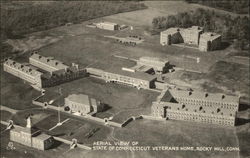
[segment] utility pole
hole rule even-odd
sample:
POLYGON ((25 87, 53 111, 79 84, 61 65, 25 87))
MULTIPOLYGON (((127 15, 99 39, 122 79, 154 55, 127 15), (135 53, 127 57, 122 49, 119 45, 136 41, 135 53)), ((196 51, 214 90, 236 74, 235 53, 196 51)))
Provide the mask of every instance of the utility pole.
MULTIPOLYGON (((58 121, 57 125, 60 126, 62 125, 60 115, 60 107, 58 103, 58 121)), ((59 87, 58 92, 60 95, 61 96, 62 95, 62 91, 61 87, 59 87)))

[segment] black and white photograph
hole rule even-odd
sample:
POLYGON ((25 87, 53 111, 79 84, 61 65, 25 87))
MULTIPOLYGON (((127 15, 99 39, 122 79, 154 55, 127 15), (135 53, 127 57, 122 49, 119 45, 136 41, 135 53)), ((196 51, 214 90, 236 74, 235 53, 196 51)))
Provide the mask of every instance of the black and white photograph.
POLYGON ((0 0, 1 65, 0 78, 1 87, 0 108, 0 158, 250 158, 250 60, 249 41, 250 35, 249 0, 91 0, 0 0))

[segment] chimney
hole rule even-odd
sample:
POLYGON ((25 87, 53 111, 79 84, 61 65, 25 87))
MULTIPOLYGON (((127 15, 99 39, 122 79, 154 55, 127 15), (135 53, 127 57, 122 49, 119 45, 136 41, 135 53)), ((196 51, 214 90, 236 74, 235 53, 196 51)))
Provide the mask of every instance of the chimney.
POLYGON ((208 93, 205 93, 205 97, 208 97, 208 93))
POLYGON ((27 119, 27 123, 26 127, 29 128, 33 127, 32 126, 31 119, 30 115, 27 119))
POLYGON ((193 94, 191 93, 193 92, 189 91, 189 96, 193 94))
POLYGON ((225 95, 222 95, 222 99, 226 98, 225 97, 225 95))

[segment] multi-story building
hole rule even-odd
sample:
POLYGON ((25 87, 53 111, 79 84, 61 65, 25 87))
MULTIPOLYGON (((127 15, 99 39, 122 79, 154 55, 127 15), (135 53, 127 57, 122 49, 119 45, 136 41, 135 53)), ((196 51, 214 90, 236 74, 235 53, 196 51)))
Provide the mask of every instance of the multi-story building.
POLYGON ((182 37, 180 33, 180 28, 170 28, 166 30, 161 32, 160 35, 160 44, 163 45, 169 45, 173 44, 182 43, 184 42, 182 37))
POLYGON ((207 32, 202 34, 201 34, 199 46, 199 50, 202 51, 211 51, 219 49, 221 45, 221 35, 215 33, 207 32))
POLYGON ((215 124, 229 126, 234 126, 235 124, 236 112, 238 111, 239 101, 239 97, 225 95, 223 94, 216 94, 193 91, 174 90, 166 89, 168 90, 163 90, 161 94, 156 101, 152 103, 152 116, 159 118, 163 118, 177 120, 191 121, 211 124, 215 124))
POLYGON ((145 57, 140 57, 138 61, 137 60, 137 65, 145 66, 149 67, 153 69, 155 73, 161 74, 167 72, 167 71, 169 68, 169 61, 167 59, 163 58, 150 57, 144 56, 145 57))
POLYGON ((21 144, 27 146, 35 148, 40 150, 44 150, 48 149, 53 145, 54 141, 52 137, 46 134, 42 133, 38 130, 32 127, 31 120, 30 116, 29 118, 28 116, 27 122, 27 126, 25 127, 14 125, 14 128, 10 130, 10 140, 21 144))
POLYGON ((33 85, 40 87, 42 87, 42 81, 41 79, 42 73, 27 65, 22 64, 10 59, 7 59, 3 64, 3 70, 9 73, 26 81, 32 84, 33 85))
POLYGON ((146 73, 141 72, 137 72, 133 73, 133 72, 124 71, 120 70, 120 71, 115 69, 111 71, 112 70, 102 70, 94 68, 87 68, 87 72, 94 75, 99 77, 103 79, 107 82, 118 83, 127 85, 138 88, 138 89, 143 88, 147 89, 152 88, 154 88, 154 83, 156 79, 156 77, 146 73))
POLYGON ((160 41, 161 44, 164 45, 169 45, 173 44, 184 43, 198 45, 199 43, 200 36, 203 32, 203 28, 198 26, 193 26, 190 28, 185 28, 187 29, 181 28, 170 28, 166 30, 161 32, 160 41))
POLYGON ((182 29, 181 28, 180 33, 183 39, 184 44, 185 43, 197 45, 199 44, 200 35, 203 33, 203 28, 198 26, 192 26, 192 27, 184 29, 182 29))
MULTIPOLYGON (((79 69, 78 65, 72 62, 72 66, 59 66, 56 71, 56 68, 52 68, 50 69, 48 68, 53 67, 51 63, 54 63, 54 59, 53 62, 49 62, 48 66, 44 66, 47 64, 39 64, 39 62, 35 62, 34 58, 37 57, 41 56, 37 54, 32 54, 33 58, 32 59, 30 58, 31 63, 32 61, 33 66, 30 66, 19 63, 13 60, 9 59, 6 60, 3 65, 4 71, 5 71, 26 81, 30 83, 31 83, 32 86, 37 88, 40 89, 40 88, 52 86, 77 79, 86 76, 87 74, 85 69, 79 69), (36 66, 41 69, 46 70, 42 73, 33 68, 36 66), (48 71, 47 73, 46 71, 47 69, 48 71)), ((45 59, 47 57, 40 57, 45 59)))
POLYGON ((73 113, 78 113, 82 115, 90 113, 95 113, 99 112, 103 110, 103 104, 99 101, 95 99, 88 96, 89 95, 79 94, 71 94, 73 95, 69 95, 66 99, 65 97, 65 107, 69 107, 69 111, 73 113))
POLYGON ((96 26, 98 28, 108 30, 113 30, 111 31, 118 30, 119 29, 119 25, 115 23, 107 22, 99 22, 101 23, 97 23, 96 26))
POLYGON ((30 64, 41 69, 51 73, 61 71, 65 72, 70 67, 66 65, 60 61, 56 60, 52 57, 45 57, 40 55, 36 53, 32 53, 32 54, 29 58, 29 60, 30 64))
POLYGON ((170 28, 166 30, 161 32, 160 40, 160 44, 163 45, 168 45, 181 43, 185 43, 189 44, 198 45, 199 50, 202 51, 211 51, 219 49, 221 45, 221 35, 215 33, 207 32, 204 33, 204 31, 202 27, 197 26, 193 26, 190 28, 185 28, 187 29, 181 28, 170 28))

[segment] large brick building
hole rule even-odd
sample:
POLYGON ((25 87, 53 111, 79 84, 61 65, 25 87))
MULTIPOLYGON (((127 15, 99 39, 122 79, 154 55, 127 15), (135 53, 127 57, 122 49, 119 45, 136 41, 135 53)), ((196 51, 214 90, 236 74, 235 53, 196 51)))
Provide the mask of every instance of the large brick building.
POLYGON ((156 79, 156 77, 146 73, 140 72, 134 72, 136 73, 131 72, 114 69, 111 71, 110 69, 103 71, 105 70, 102 70, 94 68, 87 68, 87 72, 91 74, 99 77, 103 79, 107 82, 118 83, 127 85, 138 88, 138 89, 143 88, 145 89, 154 88, 154 82, 156 79))
POLYGON ((54 141, 52 137, 46 134, 42 133, 38 130, 32 127, 31 119, 30 116, 27 120, 27 126, 25 127, 15 125, 13 129, 10 130, 10 140, 21 144, 30 147, 32 147, 39 150, 44 150, 48 149, 53 145, 54 141))
POLYGON ((17 62, 11 59, 7 59, 3 64, 3 70, 9 73, 26 81, 32 84, 33 85, 40 87, 42 87, 42 81, 41 79, 42 73, 38 71, 30 66, 20 63, 17 62))
POLYGON ((169 45, 173 44, 182 43, 184 42, 182 37, 180 33, 180 28, 170 28, 166 30, 161 32, 160 35, 160 44, 163 45, 169 45))
POLYGON ((221 45, 221 35, 215 33, 207 32, 202 34, 201 34, 199 46, 199 50, 204 51, 211 51, 219 49, 221 45))
POLYGON ((66 65, 60 61, 56 60, 52 57, 45 57, 40 55, 36 53, 33 53, 29 58, 30 65, 31 63, 32 65, 41 69, 47 71, 51 73, 60 71, 68 71, 66 70, 70 67, 66 65))
POLYGON ((229 126, 234 126, 235 124, 236 112, 238 111, 239 101, 239 97, 225 95, 223 94, 214 94, 195 91, 172 90, 166 89, 168 90, 163 90, 161 94, 156 101, 152 103, 152 116, 159 118, 163 118, 177 120, 191 121, 211 124, 215 124, 229 126))
POLYGON ((132 72, 142 72, 151 74, 152 72, 158 74, 163 74, 169 71, 170 65, 168 59, 164 58, 151 57, 143 56, 145 57, 140 57, 138 61, 137 59, 137 64, 135 66, 128 68, 123 67, 122 70, 132 72))
POLYGON ((201 27, 197 26, 193 26, 189 28, 170 28, 166 30, 161 32, 160 39, 160 44, 163 45, 167 45, 183 43, 191 45, 197 45, 200 51, 211 51, 219 49, 221 44, 221 35, 215 34, 217 33, 205 32, 204 34, 204 29, 201 27))
POLYGON ((119 25, 115 23, 107 22, 99 22, 101 23, 97 23, 96 26, 98 28, 108 30, 113 30, 111 31, 118 30, 119 29, 119 25))
POLYGON ((153 69, 155 73, 159 74, 166 73, 168 71, 169 67, 169 63, 168 59, 164 58, 149 57, 145 56, 144 57, 140 57, 138 61, 137 60, 137 65, 146 66, 153 69))
POLYGON ((103 104, 99 101, 95 99, 88 96, 89 95, 79 94, 71 94, 73 95, 69 95, 66 99, 65 97, 65 107, 69 107, 70 112, 74 113, 78 113, 82 115, 91 113, 95 113, 99 112, 103 110, 103 104))
POLYGON ((203 33, 203 28, 198 26, 192 26, 192 27, 184 29, 182 29, 181 28, 180 33, 183 39, 184 44, 185 43, 197 45, 199 44, 200 35, 203 33))
POLYGON ((48 57, 39 56, 41 55, 34 53, 30 58, 31 65, 19 63, 13 60, 9 59, 6 60, 3 65, 4 71, 5 71, 28 82, 34 87, 39 89, 44 87, 48 87, 60 84, 66 82, 70 81, 86 76, 87 74, 85 69, 79 69, 79 68, 77 64, 72 63, 72 66, 68 66, 59 61, 50 59, 48 63, 47 61, 48 57), (37 61, 39 60, 40 57, 41 61, 37 61))

